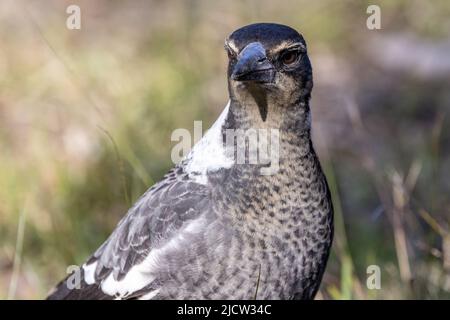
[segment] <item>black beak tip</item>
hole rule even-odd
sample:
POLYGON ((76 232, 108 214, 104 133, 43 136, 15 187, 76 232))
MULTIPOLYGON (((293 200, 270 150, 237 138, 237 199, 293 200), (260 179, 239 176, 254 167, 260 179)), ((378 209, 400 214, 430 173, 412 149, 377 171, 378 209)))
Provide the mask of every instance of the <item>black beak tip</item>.
POLYGON ((230 77, 232 80, 236 81, 245 82, 266 83, 272 83, 274 79, 275 75, 275 69, 273 68, 266 68, 268 69, 256 70, 243 73, 239 72, 233 72, 230 77))

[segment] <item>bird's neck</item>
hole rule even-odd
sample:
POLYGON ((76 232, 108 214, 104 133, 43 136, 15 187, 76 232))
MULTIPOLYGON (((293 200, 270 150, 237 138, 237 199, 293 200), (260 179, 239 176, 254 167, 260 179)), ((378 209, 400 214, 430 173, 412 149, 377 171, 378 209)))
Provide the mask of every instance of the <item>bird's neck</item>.
MULTIPOLYGON (((263 234, 276 235, 279 231, 277 221, 289 218, 297 219, 298 211, 291 209, 305 205, 302 215, 309 219, 314 212, 311 208, 316 204, 310 205, 308 199, 317 199, 321 206, 329 205, 326 190, 326 183, 317 157, 312 144, 309 126, 305 127, 304 121, 290 121, 283 119, 283 125, 279 127, 279 144, 275 158, 270 154, 270 166, 258 164, 254 165, 246 163, 242 164, 238 163, 223 171, 219 171, 218 178, 212 178, 213 183, 217 186, 217 192, 214 196, 218 200, 216 204, 218 208, 217 212, 229 212, 233 223, 250 232, 252 228, 263 234), (225 208, 229 202, 233 202, 233 208, 225 208), (321 190, 319 198, 315 192, 321 190), (246 208, 243 213, 241 208, 246 208), (269 167, 269 172, 265 169, 269 167)), ((246 155, 251 154, 246 144, 246 155)), ((235 124, 240 124, 239 119, 235 124)))
MULTIPOLYGON (((222 126, 222 133, 228 154, 234 155, 233 161, 235 164, 232 169, 239 175, 245 175, 249 172, 248 177, 261 174, 265 176, 265 172, 272 172, 263 168, 267 166, 276 170, 275 177, 286 175, 286 179, 291 179, 305 170, 303 161, 309 166, 315 167, 318 163, 311 139, 311 126, 310 111, 308 101, 300 101, 296 106, 285 106, 274 103, 268 105, 268 111, 266 120, 262 121, 257 104, 248 103, 244 104, 231 100, 228 114, 222 126), (261 155, 267 156, 265 164, 261 160, 261 155), (252 156, 256 161, 251 165, 252 156), (267 141, 267 144, 260 144, 261 141, 267 141), (239 154, 243 156, 240 161, 239 154), (229 135, 230 130, 233 135, 229 135)), ((273 176, 269 173, 263 180, 271 181, 273 176)))
POLYGON ((253 99, 247 99, 244 103, 232 98, 231 97, 229 113, 224 125, 224 129, 246 130, 251 129, 261 129, 278 130, 283 135, 287 135, 296 140, 291 143, 304 143, 308 142, 310 138, 311 120, 309 104, 309 99, 302 99, 298 101, 293 105, 284 105, 277 102, 268 100, 264 108, 266 113, 264 120, 261 114, 261 105, 253 99))
MULTIPOLYGON (((228 112, 222 127, 222 134, 228 148, 230 142, 224 130, 230 129, 241 130, 240 134, 244 134, 249 143, 243 144, 245 163, 239 162, 238 152, 234 152, 233 165, 227 168, 209 174, 209 180, 216 188, 213 196, 216 200, 217 212, 228 212, 233 224, 239 224, 241 228, 247 230, 251 224, 247 220, 252 218, 257 225, 253 227, 257 229, 262 233, 269 233, 274 235, 278 232, 277 225, 278 221, 287 217, 297 217, 299 211, 291 209, 304 205, 303 215, 307 218, 315 212, 310 208, 309 199, 316 199, 322 207, 328 205, 327 190, 325 179, 311 141, 309 107, 307 101, 301 102, 296 106, 268 105, 268 111, 266 121, 260 120, 258 106, 254 104, 241 104, 236 101, 231 100, 228 112), (271 129, 278 130, 278 146, 273 155, 270 147, 269 165, 259 163, 251 164, 247 160, 252 153, 250 136, 244 132, 253 129, 270 129, 261 134, 267 133, 271 129), (321 195, 316 195, 318 189, 321 195), (233 206, 228 207, 231 202, 233 206)), ((233 146, 236 151, 242 144, 237 143, 233 146)), ((259 144, 254 153, 258 153, 259 161, 259 144)), ((272 142, 272 136, 268 138, 272 142)))

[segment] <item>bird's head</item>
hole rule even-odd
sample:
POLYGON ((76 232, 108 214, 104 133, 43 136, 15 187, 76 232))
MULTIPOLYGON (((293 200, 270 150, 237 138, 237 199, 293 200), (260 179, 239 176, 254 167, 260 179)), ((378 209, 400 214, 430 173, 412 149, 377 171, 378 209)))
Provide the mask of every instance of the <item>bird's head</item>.
POLYGON ((229 56, 228 75, 230 98, 243 106, 253 104, 258 106, 262 121, 266 121, 269 111, 267 106, 278 106, 278 108, 292 108, 308 102, 312 86, 312 71, 306 48, 306 44, 303 38, 296 30, 284 25, 268 23, 258 23, 243 27, 233 32, 225 41, 225 48, 229 56))

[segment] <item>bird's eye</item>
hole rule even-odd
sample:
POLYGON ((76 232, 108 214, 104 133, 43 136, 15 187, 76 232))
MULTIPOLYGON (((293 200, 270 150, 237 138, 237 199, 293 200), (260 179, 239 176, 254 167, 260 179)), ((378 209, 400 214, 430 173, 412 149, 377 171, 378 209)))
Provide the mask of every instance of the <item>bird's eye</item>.
POLYGON ((228 51, 228 57, 231 59, 236 57, 236 54, 234 52, 230 51, 228 51))
POLYGON ((287 51, 281 56, 281 60, 284 65, 291 65, 297 61, 299 56, 298 51, 287 51))

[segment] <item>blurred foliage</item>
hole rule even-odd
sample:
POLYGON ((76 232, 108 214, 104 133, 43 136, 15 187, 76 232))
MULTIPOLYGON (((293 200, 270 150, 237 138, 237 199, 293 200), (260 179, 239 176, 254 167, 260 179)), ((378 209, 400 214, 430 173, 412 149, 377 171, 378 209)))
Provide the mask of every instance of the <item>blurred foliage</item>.
POLYGON ((331 186, 336 212, 336 235, 333 252, 318 298, 361 299, 450 298, 450 255, 449 226, 450 162, 449 83, 450 1, 444 1, 289 1, 105 1, 9 1, 0 4, 0 220, 0 298, 41 298, 63 276, 68 265, 81 263, 103 242, 132 203, 170 168, 171 132, 178 127, 193 130, 193 120, 203 120, 203 129, 209 127, 227 101, 226 80, 226 56, 223 51, 223 39, 236 28, 257 21, 281 22, 300 30, 306 38, 314 69, 315 83, 312 102, 315 143, 331 186), (81 6, 83 29, 75 31, 65 28, 66 6, 76 3, 81 6), (382 12, 382 30, 370 31, 365 27, 368 4, 379 4, 382 12), (367 265, 380 265, 382 282, 380 291, 366 288, 367 265))

